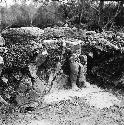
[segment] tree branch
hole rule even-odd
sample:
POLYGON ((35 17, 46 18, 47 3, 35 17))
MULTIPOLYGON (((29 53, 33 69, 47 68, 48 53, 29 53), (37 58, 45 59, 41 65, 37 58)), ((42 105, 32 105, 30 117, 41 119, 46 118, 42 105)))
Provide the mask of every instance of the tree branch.
POLYGON ((112 24, 114 20, 118 15, 121 11, 122 10, 124 1, 121 1, 118 6, 118 8, 114 16, 115 17, 110 18, 112 19, 108 21, 108 22, 104 27, 105 30, 110 23, 112 24))

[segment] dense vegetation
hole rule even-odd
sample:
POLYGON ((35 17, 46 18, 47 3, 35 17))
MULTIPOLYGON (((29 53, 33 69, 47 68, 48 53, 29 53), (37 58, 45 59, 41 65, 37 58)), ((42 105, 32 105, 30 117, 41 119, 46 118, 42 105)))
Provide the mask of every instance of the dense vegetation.
POLYGON ((121 6, 119 2, 110 2, 104 5, 101 11, 100 23, 99 20, 99 11, 100 6, 99 1, 85 1, 87 0, 81 1, 70 1, 65 3, 63 2, 55 1, 51 2, 45 1, 43 2, 39 0, 40 1, 32 1, 28 6, 24 1, 20 4, 17 2, 9 7, 3 7, 2 5, 0 10, 1 16, 1 29, 3 29, 6 27, 12 27, 31 26, 37 26, 41 28, 43 28, 56 25, 61 26, 67 23, 68 25, 73 26, 84 28, 86 28, 90 30, 95 29, 96 25, 100 24, 100 27, 104 28, 104 27, 109 28, 113 28, 115 27, 122 28, 124 24, 123 22, 124 14, 124 9, 122 8, 121 8, 118 13, 118 9, 121 6), (107 23, 107 27, 106 26, 107 23))

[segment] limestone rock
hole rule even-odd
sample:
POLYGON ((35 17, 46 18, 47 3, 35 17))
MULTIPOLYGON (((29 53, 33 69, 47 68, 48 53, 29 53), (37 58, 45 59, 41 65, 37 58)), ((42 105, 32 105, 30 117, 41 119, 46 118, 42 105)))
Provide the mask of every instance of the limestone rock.
MULTIPOLYGON (((19 69, 18 72, 19 74, 20 68, 28 67, 32 76, 35 78, 34 87, 35 91, 36 91, 42 95, 45 92, 49 91, 50 87, 52 86, 51 92, 55 90, 63 89, 63 86, 69 82, 70 73, 70 62, 72 55, 76 55, 72 60, 77 62, 71 68, 77 66, 77 70, 76 77, 81 73, 84 75, 79 75, 85 79, 87 72, 87 63, 88 65, 88 70, 92 74, 104 79, 106 81, 111 81, 113 77, 117 75, 117 73, 123 71, 123 51, 122 47, 124 46, 123 38, 123 34, 118 34, 119 37, 116 37, 116 34, 112 32, 108 32, 96 33, 92 31, 88 32, 89 31, 83 31, 79 30, 79 32, 76 28, 62 27, 55 27, 51 28, 49 27, 42 30, 36 27, 24 27, 20 28, 11 28, 6 30, 2 32, 2 36, 5 40, 5 46, 8 50, 2 54, 5 63, 4 65, 4 69, 6 68, 11 69, 13 73, 17 72, 17 69, 19 69), (83 67, 81 71, 79 71, 80 64, 83 67), (81 56, 85 57, 87 58, 82 58, 81 60, 81 56), (87 62, 88 59, 88 64, 87 62)), ((23 85, 21 89, 22 93, 25 93, 27 85, 23 85)), ((25 96, 23 100, 22 102, 25 102, 25 96)), ((19 98, 23 98, 22 94, 19 98)))

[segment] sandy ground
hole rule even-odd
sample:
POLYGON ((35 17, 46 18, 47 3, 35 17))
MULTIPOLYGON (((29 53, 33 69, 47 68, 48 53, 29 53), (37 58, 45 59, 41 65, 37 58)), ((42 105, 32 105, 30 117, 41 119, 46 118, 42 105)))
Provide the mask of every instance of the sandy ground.
MULTIPOLYGON (((106 107, 109 108, 111 106, 120 104, 121 101, 114 95, 109 92, 106 92, 100 88, 95 85, 91 85, 90 87, 86 88, 82 88, 81 90, 77 91, 71 90, 73 89, 67 90, 63 90, 62 87, 59 87, 62 89, 58 89, 57 91, 58 86, 60 86, 65 83, 64 82, 64 81, 60 83, 54 83, 53 89, 54 90, 50 92, 52 93, 47 94, 44 98, 44 102, 47 104, 54 103, 52 102, 56 103, 62 100, 68 100, 68 99, 72 100, 73 97, 77 97, 84 98, 86 100, 86 104, 87 103, 91 106, 96 106, 94 107, 102 109, 106 107)), ((36 67, 32 66, 30 66, 30 72, 31 72, 33 77, 37 76, 36 75, 36 67)), ((43 88, 43 86, 38 86, 37 88, 43 88)), ((40 82, 36 82, 39 84, 37 85, 40 85, 40 82)))
POLYGON ((119 106, 121 102, 121 100, 120 100, 114 95, 109 92, 106 92, 100 88, 94 85, 90 85, 92 86, 88 88, 82 88, 81 90, 75 91, 71 89, 69 90, 61 90, 52 92, 44 96, 43 101, 44 106, 45 104, 45 108, 44 109, 41 104, 42 108, 38 107, 35 112, 21 113, 16 113, 6 118, 6 122, 1 120, 1 124, 0 125, 123 125, 124 123, 124 111, 122 108, 120 114, 120 109, 115 106, 119 106))
POLYGON ((94 85, 94 86, 92 85, 91 87, 87 88, 82 88, 81 90, 77 91, 76 91, 69 89, 71 90, 60 90, 49 94, 44 97, 44 101, 49 104, 54 102, 58 102, 62 100, 68 100, 68 99, 72 100, 72 97, 78 97, 82 98, 83 97, 90 106, 96 106, 94 107, 102 109, 106 107, 109 108, 110 106, 117 105, 122 101, 118 99, 116 99, 118 98, 114 95, 108 92, 106 92, 103 90, 94 85))

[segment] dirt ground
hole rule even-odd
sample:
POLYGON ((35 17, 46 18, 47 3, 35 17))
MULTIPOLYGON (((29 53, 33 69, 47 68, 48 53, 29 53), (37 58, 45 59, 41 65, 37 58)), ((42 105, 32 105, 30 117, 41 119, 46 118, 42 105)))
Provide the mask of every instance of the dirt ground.
POLYGON ((43 102, 38 105, 35 110, 35 111, 24 113, 20 113, 16 112, 11 114, 5 115, 1 114, 0 123, 0 125, 124 125, 124 113, 123 102, 122 98, 119 98, 110 92, 106 92, 106 91, 94 85, 90 85, 92 86, 88 88, 82 88, 82 90, 76 91, 69 89, 71 90, 61 90, 50 93, 43 98, 42 100, 43 102))

